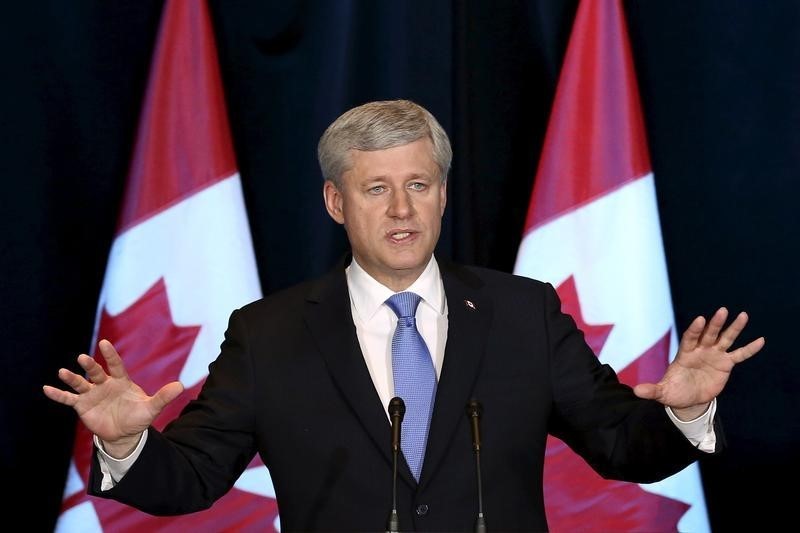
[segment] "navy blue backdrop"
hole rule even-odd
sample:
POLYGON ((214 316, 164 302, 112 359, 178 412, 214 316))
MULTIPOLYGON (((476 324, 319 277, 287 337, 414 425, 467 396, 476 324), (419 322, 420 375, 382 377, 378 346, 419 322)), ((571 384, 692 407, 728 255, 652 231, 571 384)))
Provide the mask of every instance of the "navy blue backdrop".
MULTIPOLYGON (((434 112, 451 135, 456 155, 440 252, 457 260, 511 271, 516 255, 555 84, 577 4, 576 0, 503 1, 237 1, 211 1, 235 142, 265 294, 326 270, 345 248, 344 234, 324 213, 314 148, 323 128, 343 110, 368 100, 402 97, 418 101, 434 112)), ((773 483, 799 466, 800 421, 790 395, 798 389, 800 368, 792 335, 800 294, 793 269, 799 258, 797 195, 800 190, 800 4, 791 0, 738 2, 630 0, 625 3, 647 126, 678 328, 721 305, 752 313, 746 340, 765 334, 768 347, 756 358, 737 368, 718 405, 729 443, 728 452, 700 463, 713 529, 763 529, 794 517, 789 500, 773 483)), ((130 2, 68 2, 45 0, 5 7, 0 27, 4 73, 0 152, 3 199, 0 214, 0 330, 2 341, 0 455, 3 479, 25 503, 35 498, 37 512, 27 516, 29 530, 51 530, 59 509, 75 421, 72 411, 45 401, 40 385, 55 382, 58 367, 74 367, 75 356, 88 348, 99 289, 115 224, 162 2, 154 0, 130 2)))

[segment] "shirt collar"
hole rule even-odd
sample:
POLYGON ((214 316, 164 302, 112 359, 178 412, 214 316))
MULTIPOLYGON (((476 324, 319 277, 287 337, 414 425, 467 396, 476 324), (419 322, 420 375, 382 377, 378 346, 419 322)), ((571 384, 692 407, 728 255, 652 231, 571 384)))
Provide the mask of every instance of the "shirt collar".
MULTIPOLYGON (((350 264, 346 269, 346 275, 349 292, 355 311, 363 322, 370 321, 387 299, 395 293, 368 274, 353 258, 350 264)), ((404 292, 413 292, 421 296, 422 302, 440 315, 444 314, 445 306, 444 291, 438 264, 432 255, 423 273, 404 292)))

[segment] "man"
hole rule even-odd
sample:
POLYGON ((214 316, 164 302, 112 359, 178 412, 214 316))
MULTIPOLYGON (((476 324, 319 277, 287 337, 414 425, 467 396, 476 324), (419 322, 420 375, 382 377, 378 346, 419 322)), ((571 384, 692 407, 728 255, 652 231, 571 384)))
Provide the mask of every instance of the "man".
POLYGON ((199 396, 162 434, 149 426, 159 412, 183 390, 178 382, 167 384, 150 398, 127 377, 119 355, 106 339, 99 344, 109 372, 84 353, 77 358, 87 377, 61 369, 58 375, 75 393, 45 386, 47 397, 75 408, 98 444, 90 490, 95 495, 113 498, 154 514, 187 513, 207 507, 228 490, 257 452, 271 471, 284 530, 376 531, 384 528, 391 502, 392 473, 387 404, 394 395, 405 397, 407 408, 397 494, 400 528, 439 531, 472 529, 477 508, 470 429, 463 407, 473 397, 484 407, 482 469, 485 512, 493 530, 546 530, 541 477, 547 433, 561 437, 604 476, 645 483, 669 476, 718 446, 714 424, 714 403, 734 365, 760 351, 763 338, 728 352, 748 320, 743 312, 723 331, 728 312, 720 308, 708 322, 699 316, 684 333, 677 356, 658 384, 639 384, 634 391, 618 383, 612 369, 597 362, 571 318, 561 313, 557 295, 550 285, 494 271, 448 264, 433 257, 445 204, 451 150, 445 131, 427 111, 408 100, 367 103, 342 115, 323 133, 318 152, 324 178, 323 196, 329 215, 346 229, 353 256, 323 278, 293 287, 234 311, 219 355, 199 396))

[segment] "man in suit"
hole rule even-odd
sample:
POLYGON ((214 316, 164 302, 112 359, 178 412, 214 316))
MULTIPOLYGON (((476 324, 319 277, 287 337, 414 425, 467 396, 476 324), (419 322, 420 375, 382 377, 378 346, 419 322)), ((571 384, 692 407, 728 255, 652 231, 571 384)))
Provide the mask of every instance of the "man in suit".
POLYGON ((227 491, 257 452, 271 471, 284 530, 376 531, 384 528, 391 504, 392 466, 386 405, 402 389, 408 406, 401 459, 397 495, 400 529, 438 531, 471 530, 477 505, 472 440, 464 406, 475 397, 484 407, 482 472, 485 491, 484 508, 493 530, 547 530, 543 499, 542 474, 547 433, 561 437, 605 477, 641 482, 660 480, 720 446, 714 418, 715 400, 734 366, 762 349, 763 338, 728 352, 748 320, 743 312, 726 328, 727 310, 721 309, 708 321, 699 316, 684 333, 678 355, 658 384, 640 384, 633 390, 619 383, 612 369, 599 363, 570 317, 561 313, 559 300, 551 285, 486 269, 452 265, 433 256, 445 203, 451 151, 447 136, 434 117, 415 103, 401 100, 368 103, 344 113, 324 132, 317 151, 325 179, 323 191, 327 211, 347 232, 353 254, 323 278, 292 287, 234 311, 218 357, 199 396, 162 434, 149 426, 159 412, 183 390, 179 382, 167 384, 151 398, 129 380, 118 354, 106 339, 99 342, 109 373, 87 355, 78 356, 86 377, 61 369, 58 375, 75 393, 45 386, 47 397, 73 407, 97 438, 90 492, 112 498, 154 514, 179 514, 206 508, 227 491), (415 304, 416 312, 399 311, 396 295, 415 304), (400 338, 401 323, 410 337, 400 338))

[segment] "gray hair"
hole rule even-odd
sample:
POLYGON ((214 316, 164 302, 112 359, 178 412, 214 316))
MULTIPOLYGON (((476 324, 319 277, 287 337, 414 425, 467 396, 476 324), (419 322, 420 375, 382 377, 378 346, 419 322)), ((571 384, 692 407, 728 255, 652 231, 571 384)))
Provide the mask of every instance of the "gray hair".
POLYGON ((442 183, 446 180, 452 158, 452 150, 447 134, 432 114, 419 105, 408 100, 390 100, 370 102, 349 110, 336 119, 325 131, 318 144, 318 159, 324 179, 334 182, 337 188, 341 188, 341 177, 352 165, 348 152, 353 149, 361 151, 374 151, 400 146, 428 137, 433 143, 432 156, 440 171, 442 183))

